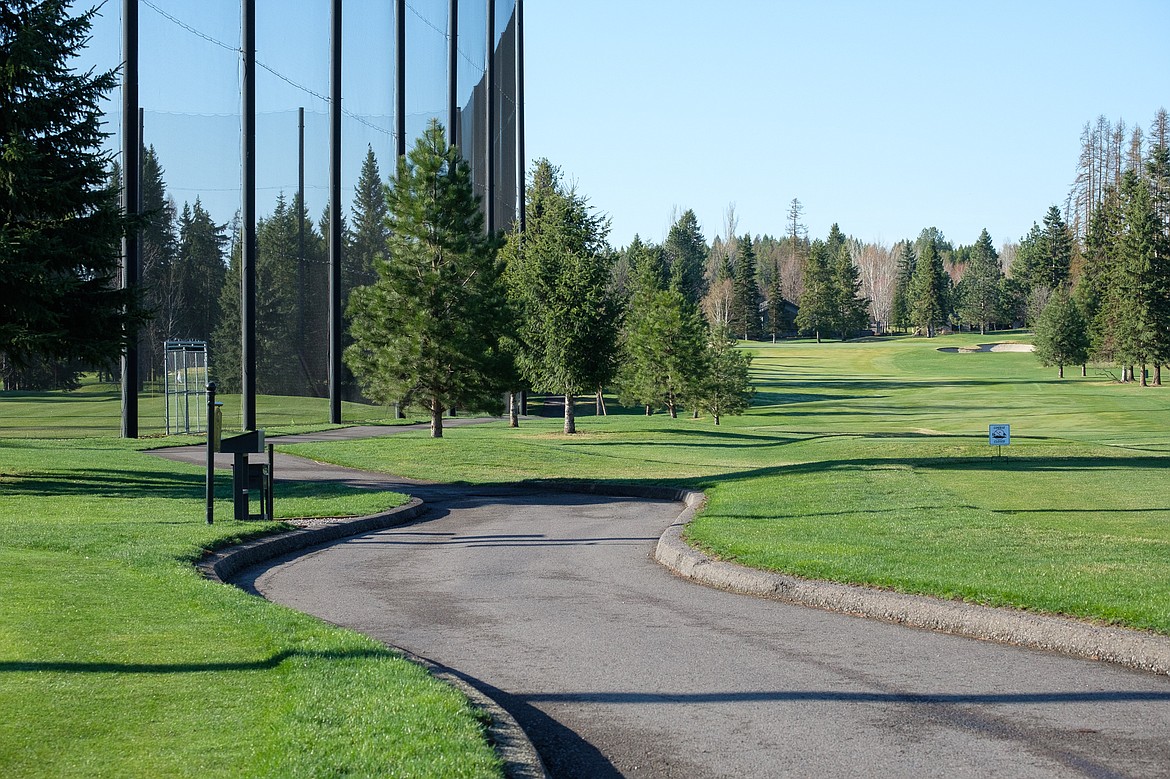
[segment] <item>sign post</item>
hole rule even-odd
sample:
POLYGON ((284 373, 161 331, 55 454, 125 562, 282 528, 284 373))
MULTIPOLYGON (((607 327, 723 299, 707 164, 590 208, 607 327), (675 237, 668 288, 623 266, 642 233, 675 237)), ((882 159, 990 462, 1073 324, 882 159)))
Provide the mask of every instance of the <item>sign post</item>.
POLYGON ((989 424, 989 445, 992 446, 996 456, 1002 456, 1003 447, 1009 446, 1011 441, 1010 428, 1010 424, 989 424))

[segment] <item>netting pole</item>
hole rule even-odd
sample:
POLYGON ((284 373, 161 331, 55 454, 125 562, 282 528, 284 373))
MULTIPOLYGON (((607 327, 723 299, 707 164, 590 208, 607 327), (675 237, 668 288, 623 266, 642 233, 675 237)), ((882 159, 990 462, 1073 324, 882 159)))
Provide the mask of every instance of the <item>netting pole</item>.
POLYGON ((303 352, 306 341, 306 288, 305 222, 305 132, 304 107, 300 107, 298 113, 298 273, 298 331, 300 348, 303 352))
POLYGON ((449 0, 448 80, 448 110, 447 133, 450 146, 457 146, 459 142, 458 135, 458 33, 458 0, 449 0))
POLYGON ((485 196, 484 200, 485 218, 485 227, 489 234, 495 231, 495 202, 496 192, 494 146, 496 117, 495 103, 496 97, 496 89, 494 68, 495 60, 495 0, 486 0, 487 7, 486 32, 487 41, 486 54, 485 126, 486 144, 485 196))
MULTIPOLYGON (((406 36, 405 31, 406 9, 406 0, 395 0, 395 70, 394 74, 395 88, 395 128, 396 156, 392 178, 396 178, 398 162, 406 155, 406 36)), ((395 402, 395 418, 400 419, 406 417, 401 403, 395 402)))
POLYGON ((516 90, 516 99, 517 188, 518 214, 519 231, 523 232, 525 228, 526 170, 525 152, 524 109, 524 23, 523 0, 516 0, 516 90))
MULTIPOLYGON (((139 81, 139 33, 138 0, 124 0, 122 12, 123 78, 123 130, 122 204, 127 216, 137 218, 140 213, 140 145, 138 113, 139 81)), ((140 377, 138 336, 127 341, 122 361, 121 394, 122 406, 121 435, 125 438, 138 438, 139 394, 140 377)), ((127 290, 136 290, 139 285, 139 244, 137 227, 124 236, 122 244, 122 287, 127 290)))
POLYGON ((342 251, 341 145, 342 93, 342 0, 332 0, 331 38, 330 139, 330 179, 329 262, 329 371, 330 423, 341 424, 342 365, 341 361, 342 333, 341 277, 342 251))
POLYGON ((246 431, 257 430, 256 397, 256 270, 257 250, 256 227, 256 102, 255 78, 256 72, 255 0, 242 0, 242 93, 242 166, 243 170, 242 195, 242 228, 243 232, 241 290, 242 423, 246 431))

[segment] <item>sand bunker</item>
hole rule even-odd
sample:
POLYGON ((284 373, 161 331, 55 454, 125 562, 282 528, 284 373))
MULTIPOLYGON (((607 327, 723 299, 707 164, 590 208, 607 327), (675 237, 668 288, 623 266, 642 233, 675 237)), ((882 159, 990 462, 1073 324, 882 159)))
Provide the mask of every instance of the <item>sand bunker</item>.
POLYGON ((976 346, 966 347, 939 347, 938 351, 946 353, 965 353, 988 352, 1030 352, 1034 350, 1033 344, 1017 343, 996 343, 994 344, 980 344, 976 346))

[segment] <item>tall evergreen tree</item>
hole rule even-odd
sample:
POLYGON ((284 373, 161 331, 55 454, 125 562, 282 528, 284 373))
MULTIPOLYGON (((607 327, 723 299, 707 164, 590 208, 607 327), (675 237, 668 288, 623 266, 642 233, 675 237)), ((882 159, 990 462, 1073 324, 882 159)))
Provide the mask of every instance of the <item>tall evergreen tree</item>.
POLYGON ((933 337, 937 328, 946 322, 946 274, 941 256, 934 240, 919 241, 920 250, 908 292, 909 310, 912 323, 929 337, 933 337))
POLYGON ((959 285, 959 316, 968 322, 979 324, 981 334, 985 334, 989 325, 995 322, 999 315, 1003 275, 998 255, 987 230, 983 229, 975 244, 968 254, 964 275, 959 285))
POLYGON ((717 327, 711 330, 707 347, 704 353, 704 366, 701 380, 694 391, 695 401, 712 414, 715 425, 719 425, 723 416, 740 414, 750 406, 755 389, 750 385, 749 371, 752 358, 746 350, 737 349, 734 335, 727 328, 717 327))
POLYGON ((833 259, 832 275, 833 297, 835 307, 834 324, 842 340, 849 338, 852 334, 864 329, 868 323, 869 300, 862 295, 860 274, 848 246, 845 242, 841 242, 833 259))
POLYGON ((431 411, 431 437, 443 436, 443 413, 451 407, 496 408, 504 386, 500 345, 507 323, 500 264, 497 259, 500 236, 484 233, 483 216, 472 188, 470 167, 448 143, 442 126, 433 119, 408 156, 400 159, 394 183, 387 196, 391 236, 386 257, 374 261, 379 280, 354 292, 350 306, 354 343, 344 355, 367 396, 382 403, 419 402, 431 411))
POLYGON ((1090 344, 1087 324, 1076 302, 1070 295, 1066 286, 1061 286, 1053 295, 1037 322, 1035 329, 1035 355, 1044 366, 1057 366, 1059 378, 1064 378, 1064 365, 1083 365, 1088 359, 1090 344))
POLYGON ((756 255, 750 235, 745 235, 737 241, 737 249, 733 280, 734 298, 734 320, 737 334, 742 332, 744 340, 757 340, 760 336, 760 309, 761 297, 756 277, 756 255))
POLYGON ((831 330, 836 318, 834 285, 825 243, 818 239, 813 241, 804 263, 803 274, 804 286, 795 323, 799 331, 805 334, 814 335, 818 343, 822 342, 822 334, 831 330))
POLYGON ((76 72, 72 61, 86 44, 96 9, 72 17, 67 1, 8 0, 0 13, 0 212, 0 353, 8 363, 18 365, 37 358, 79 359, 93 365, 106 365, 121 355, 147 317, 135 292, 117 289, 120 241, 130 225, 118 204, 118 192, 109 185, 110 155, 102 151, 100 99, 117 85, 116 73, 76 72))
POLYGON ((1132 168, 1122 175, 1122 215, 1124 226, 1117 245, 1118 289, 1115 303, 1118 329, 1117 347, 1123 362, 1143 367, 1141 378, 1142 384, 1146 383, 1144 368, 1151 363, 1162 364, 1170 357, 1166 334, 1170 329, 1170 268, 1158 261, 1157 250, 1159 229, 1148 186, 1132 168))
POLYGON ((910 282, 916 265, 917 257, 913 243, 909 241, 904 241, 899 255, 893 295, 891 305, 891 320, 894 326, 904 331, 908 329, 912 323, 910 314, 909 295, 910 282))
POLYGON ((692 306, 697 307, 706 291, 705 271, 709 250, 694 212, 688 208, 671 227, 662 248, 664 252, 669 269, 672 286, 680 292, 692 306))
POLYGON ((197 196, 193 205, 184 204, 179 223, 179 238, 176 258, 179 294, 183 304, 176 326, 175 334, 179 337, 191 339, 210 340, 220 316, 221 297, 226 278, 225 248, 228 243, 224 226, 216 224, 197 196))
POLYGON ((565 434, 576 433, 574 398, 583 391, 594 391, 611 380, 615 371, 621 308, 610 286, 612 258, 606 247, 608 221, 595 213, 583 196, 562 183, 560 171, 546 159, 536 161, 527 193, 525 231, 512 234, 506 247, 508 290, 517 317, 518 364, 522 375, 536 391, 557 393, 565 396, 565 434))
POLYGON ((633 290, 626 315, 622 343, 622 359, 617 379, 623 405, 636 402, 645 406, 648 415, 655 406, 664 405, 673 419, 683 399, 699 377, 706 333, 696 308, 672 285, 666 288, 654 247, 645 247, 635 238, 638 247, 634 262, 635 276, 633 290))
POLYGON ((145 337, 141 352, 146 376, 153 380, 160 378, 164 370, 164 341, 179 336, 178 327, 184 305, 176 260, 178 241, 175 203, 167 193, 163 167, 152 144, 145 149, 142 160, 140 188, 142 211, 146 221, 139 235, 140 276, 146 305, 154 313, 144 332, 145 337))
POLYGON ((343 258, 343 276, 342 283, 343 299, 347 300, 354 287, 372 285, 377 275, 374 269, 375 258, 385 253, 389 237, 386 185, 382 179, 373 148, 369 146, 356 183, 351 209, 352 217, 348 226, 346 248, 343 258))

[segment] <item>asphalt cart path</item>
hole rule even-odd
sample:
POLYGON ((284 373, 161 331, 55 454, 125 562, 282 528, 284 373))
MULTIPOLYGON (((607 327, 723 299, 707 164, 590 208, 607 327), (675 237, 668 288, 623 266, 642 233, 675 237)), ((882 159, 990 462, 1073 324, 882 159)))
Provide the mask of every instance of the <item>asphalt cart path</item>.
POLYGON ((357 485, 400 488, 427 500, 431 510, 414 524, 364 535, 250 571, 239 582, 268 598, 401 647, 453 671, 501 703, 525 727, 553 777, 988 776, 1170 776, 1170 678, 1052 654, 927 632, 718 591, 679 579, 650 559, 659 536, 680 513, 682 504, 513 488, 457 488, 326 466, 279 455, 277 478, 341 479, 357 485))

